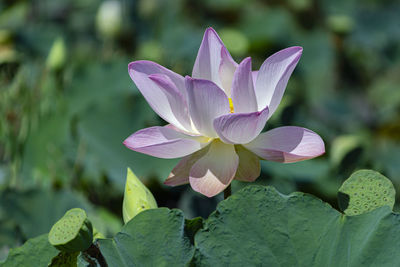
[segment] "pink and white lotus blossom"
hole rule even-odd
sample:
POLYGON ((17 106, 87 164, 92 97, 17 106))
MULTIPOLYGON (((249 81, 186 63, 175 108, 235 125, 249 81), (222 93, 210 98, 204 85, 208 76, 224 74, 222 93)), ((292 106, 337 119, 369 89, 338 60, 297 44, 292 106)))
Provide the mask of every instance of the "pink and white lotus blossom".
POLYGON ((323 140, 314 132, 304 128, 292 126, 281 127, 261 133, 267 121, 276 110, 283 96, 288 80, 303 53, 301 47, 289 47, 278 52, 266 59, 258 71, 252 71, 251 58, 245 58, 239 65, 235 62, 217 34, 212 28, 208 28, 205 32, 193 69, 192 77, 184 77, 151 61, 137 61, 130 63, 128 68, 130 76, 153 110, 169 124, 163 127, 157 126, 140 130, 128 137, 124 142, 125 146, 138 152, 161 158, 176 158, 183 157, 166 180, 164 184, 174 186, 189 183, 194 190, 209 197, 216 195, 228 187, 232 180, 253 181, 260 175, 260 159, 286 163, 300 161, 317 157, 325 152, 323 140))

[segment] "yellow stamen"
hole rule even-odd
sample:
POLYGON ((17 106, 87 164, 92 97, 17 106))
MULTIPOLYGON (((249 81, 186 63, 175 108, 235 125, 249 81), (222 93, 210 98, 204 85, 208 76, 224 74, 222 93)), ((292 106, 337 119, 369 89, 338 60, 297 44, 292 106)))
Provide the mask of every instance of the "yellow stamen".
POLYGON ((234 109, 233 102, 231 98, 227 98, 229 99, 230 111, 230 113, 234 113, 234 109))

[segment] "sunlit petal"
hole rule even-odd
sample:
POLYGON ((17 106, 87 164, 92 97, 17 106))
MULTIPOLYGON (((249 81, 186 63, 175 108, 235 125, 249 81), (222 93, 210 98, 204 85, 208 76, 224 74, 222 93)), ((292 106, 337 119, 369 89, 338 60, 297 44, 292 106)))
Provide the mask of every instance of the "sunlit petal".
POLYGON ((268 160, 287 163, 300 161, 310 159, 319 156, 325 152, 324 142, 319 135, 312 131, 304 128, 292 126, 286 126, 284 127, 279 127, 259 135, 259 136, 249 144, 243 145, 248 149, 260 157, 268 160))
POLYGON ((176 158, 185 156, 193 153, 205 146, 207 143, 196 140, 197 137, 190 136, 166 127, 155 126, 155 127, 146 128, 138 131, 130 136, 124 141, 124 145, 130 149, 139 152, 161 158, 176 158))
POLYGON ((232 86, 232 92, 231 97, 233 102, 234 108, 235 113, 244 113, 253 112, 257 111, 257 102, 255 94, 251 68, 251 58, 248 57, 241 62, 234 75, 232 86))
POLYGON ((214 121, 214 128, 218 135, 224 142, 234 144, 245 144, 250 142, 260 134, 264 127, 268 118, 268 107, 259 112, 245 113, 234 113, 218 117, 214 121))
POLYGON ((218 140, 214 140, 211 144, 209 149, 206 154, 202 157, 191 167, 189 180, 191 187, 196 191, 209 197, 214 196, 223 191, 230 183, 234 177, 239 163, 239 158, 235 151, 234 146, 232 145, 225 144, 218 140))
POLYGON ((229 100, 225 94, 217 85, 210 81, 199 79, 193 79, 189 77, 185 78, 187 88, 189 112, 195 127, 199 133, 209 137, 218 137, 214 130, 213 123, 214 119, 222 115, 229 113, 229 100))
POLYGON ((190 120, 187 112, 177 110, 184 110, 186 105, 185 101, 186 97, 186 92, 184 84, 184 78, 177 74, 153 62, 147 61, 137 61, 130 63, 128 67, 130 76, 135 83, 137 87, 154 111, 163 119, 179 128, 186 130, 190 130, 188 123, 190 120), (160 74, 164 76, 164 81, 168 80, 168 88, 162 86, 150 78, 160 74))
POLYGON ((274 54, 266 59, 260 68, 257 77, 255 92, 257 98, 258 110, 260 110, 267 106, 269 107, 270 111, 269 117, 274 113, 280 102, 284 93, 288 81, 302 54, 302 47, 291 47, 282 50, 274 54))

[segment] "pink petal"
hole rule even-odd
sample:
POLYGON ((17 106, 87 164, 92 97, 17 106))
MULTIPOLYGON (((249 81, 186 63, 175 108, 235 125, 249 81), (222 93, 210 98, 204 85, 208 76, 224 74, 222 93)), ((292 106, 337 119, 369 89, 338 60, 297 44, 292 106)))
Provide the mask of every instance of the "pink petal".
POLYGON ((172 106, 179 102, 179 107, 182 107, 186 105, 184 101, 186 97, 186 92, 183 77, 151 61, 136 61, 129 64, 128 68, 131 79, 133 80, 137 87, 154 111, 162 118, 172 124, 181 129, 190 131, 187 124, 190 120, 187 113, 176 111, 180 108, 175 108, 172 106), (159 83, 154 82, 149 76, 155 74, 162 74, 169 78, 169 88, 161 87, 159 83), (180 112, 180 116, 175 116, 180 112))
POLYGON ((258 76, 258 72, 260 71, 252 71, 253 86, 255 90, 257 78, 258 76))
POLYGON ((149 75, 149 79, 155 83, 162 89, 163 89, 166 96, 170 105, 171 111, 177 120, 181 123, 185 130, 191 130, 191 122, 189 116, 188 108, 186 100, 180 91, 178 90, 169 77, 164 74, 153 74, 149 75))
POLYGON ((225 47, 223 47, 221 53, 221 63, 219 69, 219 75, 221 82, 222 89, 223 89, 228 97, 232 96, 231 95, 231 91, 234 75, 235 72, 238 66, 238 64, 234 61, 225 47))
POLYGON ((189 179, 191 187, 198 192, 209 197, 215 196, 226 188, 234 178, 239 162, 239 158, 236 153, 233 145, 225 144, 218 140, 213 141, 207 153, 202 157, 192 166, 189 179))
POLYGON ((237 144, 245 144, 250 142, 260 134, 265 125, 268 118, 268 107, 259 112, 258 111, 249 113, 233 113, 219 117, 214 120, 214 128, 218 135, 224 143, 237 144))
POLYGON ((274 54, 265 60, 260 69, 257 78, 255 92, 257 98, 258 110, 268 106, 270 110, 270 116, 274 113, 280 102, 284 93, 288 81, 302 54, 302 47, 291 47, 282 50, 274 54))
POLYGON ((210 81, 198 79, 193 79, 187 76, 185 79, 187 91, 189 111, 194 125, 199 133, 209 137, 218 137, 214 130, 213 123, 214 119, 222 115, 229 113, 230 110, 229 105, 229 100, 225 94, 217 85, 210 81))
MULTIPOLYGON (((227 51, 222 41, 216 32, 212 28, 208 28, 205 32, 197 56, 193 69, 192 76, 194 78, 204 79, 212 81, 218 85, 218 86, 222 87, 221 80, 219 76, 219 71, 221 63, 222 57, 222 49, 227 51)), ((227 56, 231 58, 228 52, 227 56)))
POLYGON ((304 128, 292 126, 286 126, 273 129, 260 135, 254 140, 251 143, 244 145, 245 147, 260 157, 268 160, 287 163, 300 161, 310 159, 322 155, 325 151, 324 143, 319 135, 312 131, 304 128))
POLYGON ((138 152, 161 158, 176 158, 185 156, 194 153, 209 143, 203 143, 196 140, 197 137, 190 136, 174 130, 168 127, 155 126, 155 127, 146 128, 138 131, 130 136, 124 141, 124 145, 130 149, 138 152))
POLYGON ((189 183, 189 179, 190 171, 193 165, 202 157, 208 152, 209 148, 209 146, 208 146, 196 152, 181 159, 171 172, 168 177, 163 184, 171 186, 176 186, 185 184, 189 183))
POLYGON ((255 155, 255 154, 243 147, 244 146, 238 145, 240 146, 235 146, 236 151, 239 157, 239 165, 234 179, 242 181, 251 182, 255 181, 260 175, 261 170, 260 161, 259 157, 255 155))
POLYGON ((232 90, 232 94, 231 96, 235 113, 244 113, 253 112, 257 111, 257 102, 254 90, 251 67, 251 58, 248 57, 242 61, 236 70, 233 81, 232 90))

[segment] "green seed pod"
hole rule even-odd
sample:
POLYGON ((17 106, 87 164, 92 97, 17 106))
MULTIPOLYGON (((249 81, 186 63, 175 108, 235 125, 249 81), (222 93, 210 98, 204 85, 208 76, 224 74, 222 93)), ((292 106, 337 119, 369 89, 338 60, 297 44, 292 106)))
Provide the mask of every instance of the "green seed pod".
POLYGON ((49 243, 55 247, 60 251, 71 252, 83 251, 89 248, 92 243, 93 239, 93 230, 91 222, 87 218, 85 211, 79 208, 75 208, 66 212, 64 216, 60 220, 55 223, 51 229, 48 237, 49 243))
POLYGON ((395 201, 395 190, 390 180, 381 174, 377 172, 369 170, 361 170, 352 174, 342 185, 339 190, 338 197, 340 207, 344 212, 347 215, 351 216, 365 213, 386 205, 393 209, 395 201))

